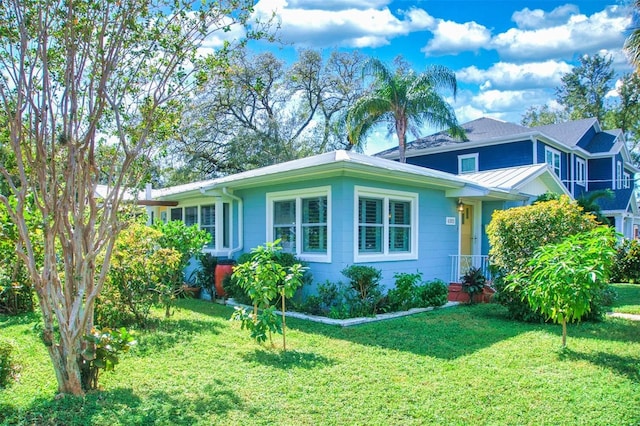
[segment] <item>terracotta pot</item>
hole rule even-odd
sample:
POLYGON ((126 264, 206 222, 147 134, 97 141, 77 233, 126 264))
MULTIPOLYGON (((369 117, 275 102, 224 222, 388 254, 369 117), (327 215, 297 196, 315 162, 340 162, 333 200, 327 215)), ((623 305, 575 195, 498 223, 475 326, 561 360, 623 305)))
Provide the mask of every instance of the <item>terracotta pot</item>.
POLYGON ((222 283, 225 277, 233 273, 233 267, 236 262, 220 262, 216 265, 215 272, 215 287, 216 295, 220 297, 226 297, 226 293, 224 290, 222 283))

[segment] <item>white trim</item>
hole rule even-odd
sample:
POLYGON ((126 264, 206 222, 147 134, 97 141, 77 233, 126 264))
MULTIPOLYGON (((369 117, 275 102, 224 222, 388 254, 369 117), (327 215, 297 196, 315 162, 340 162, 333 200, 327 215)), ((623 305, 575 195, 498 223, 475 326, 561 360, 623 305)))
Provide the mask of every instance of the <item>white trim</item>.
POLYGON ((196 208, 197 212, 197 222, 191 225, 198 225, 199 230, 202 230, 202 221, 201 210, 202 206, 215 206, 214 227, 215 241, 212 241, 213 247, 204 245, 203 252, 211 254, 215 256, 223 256, 228 255, 233 244, 234 233, 233 222, 233 200, 226 197, 217 196, 215 197, 206 197, 195 200, 187 204, 175 207, 169 207, 167 211, 167 221, 171 221, 171 211, 175 209, 180 209, 182 213, 181 222, 185 224, 186 214, 185 210, 188 208, 196 208), (223 211, 225 203, 229 205, 229 221, 228 225, 229 241, 229 247, 223 247, 224 226, 223 211))
POLYGON ((562 157, 561 152, 549 146, 545 145, 545 149, 544 162, 550 166, 552 171, 557 175, 559 179, 562 179, 562 157), (558 158, 558 172, 556 173, 554 164, 549 164, 547 161, 547 154, 548 152, 552 154, 555 158, 556 155, 558 158))
POLYGON ((613 188, 611 189, 622 189, 623 171, 622 162, 618 160, 616 160, 615 167, 615 184, 613 188))
POLYGON ((418 193, 359 186, 354 186, 354 207, 353 214, 354 226, 353 233, 354 263, 373 262, 408 260, 418 260, 418 231, 419 227, 418 214, 418 209, 419 197, 418 193), (383 201, 383 226, 382 253, 374 253, 360 254, 358 244, 359 238, 359 201, 360 197, 367 197, 379 199, 383 201), (410 235, 410 251, 401 253, 389 251, 389 218, 388 209, 390 200, 395 201, 405 201, 410 203, 411 222, 410 235))
POLYGON ((475 173, 479 171, 479 154, 477 153, 473 153, 471 154, 466 154, 458 155, 458 174, 460 174, 475 173), (468 171, 463 171, 462 168, 462 164, 463 160, 469 159, 473 159, 472 158, 475 160, 474 165, 474 170, 468 171))
POLYGON ((300 259, 305 261, 323 263, 331 263, 332 243, 332 217, 331 186, 317 187, 266 193, 266 241, 273 241, 274 237, 273 232, 273 203, 276 201, 295 200, 296 206, 295 231, 296 233, 296 250, 294 254, 300 259), (306 253, 302 251, 303 246, 302 235, 302 199, 315 196, 326 196, 327 200, 327 250, 325 254, 313 253, 306 253))
POLYGON ((576 174, 575 175, 575 184, 583 186, 586 191, 587 184, 587 161, 580 157, 575 157, 576 174), (580 165, 582 165, 583 177, 581 180, 580 173, 580 165))

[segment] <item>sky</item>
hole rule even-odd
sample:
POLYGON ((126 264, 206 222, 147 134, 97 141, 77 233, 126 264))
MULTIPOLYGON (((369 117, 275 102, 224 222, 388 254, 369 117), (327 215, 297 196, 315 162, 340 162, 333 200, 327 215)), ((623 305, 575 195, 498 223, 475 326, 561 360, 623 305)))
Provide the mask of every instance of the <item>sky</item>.
MULTIPOLYGON (((251 47, 255 50, 270 49, 285 60, 295 57, 295 49, 311 47, 328 53, 333 49, 356 50, 390 64, 397 55, 402 55, 418 73, 430 65, 444 65, 456 73, 458 84, 457 98, 446 98, 454 108, 459 122, 463 123, 483 116, 519 123, 526 109, 535 105, 555 105, 555 88, 561 84, 561 77, 572 70, 583 54, 612 55, 615 71, 621 75, 632 70, 622 49, 631 21, 629 1, 604 0, 561 1, 475 0, 259 0, 256 5, 256 14, 269 17, 274 11, 280 26, 278 37, 288 46, 278 49, 258 43, 251 47)), ((385 126, 369 139, 365 148, 365 153, 374 153, 397 145, 397 137, 388 135, 385 126)), ((440 129, 424 129, 425 136, 440 129)))

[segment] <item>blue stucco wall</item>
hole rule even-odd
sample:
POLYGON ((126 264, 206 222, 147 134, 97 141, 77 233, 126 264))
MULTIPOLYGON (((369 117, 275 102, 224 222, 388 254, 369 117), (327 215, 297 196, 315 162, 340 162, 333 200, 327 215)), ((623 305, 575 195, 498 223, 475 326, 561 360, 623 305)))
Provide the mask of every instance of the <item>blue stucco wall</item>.
POLYGON ((406 158, 408 163, 421 166, 456 174, 458 174, 458 156, 461 155, 478 153, 478 165, 479 171, 490 170, 524 165, 533 164, 533 152, 532 143, 529 139, 525 141, 513 142, 497 145, 493 145, 468 149, 461 149, 453 151, 406 158))
POLYGON ((245 222, 244 235, 244 252, 248 252, 254 247, 265 243, 266 235, 266 193, 271 192, 286 191, 324 186, 331 186, 332 243, 331 263, 308 262, 314 281, 314 286, 303 290, 305 294, 315 293, 315 285, 326 281, 337 282, 346 280, 340 271, 344 268, 354 263, 354 193, 356 186, 418 193, 418 260, 384 261, 358 264, 374 266, 382 271, 382 285, 386 288, 394 287, 394 273, 405 272, 413 273, 421 271, 425 280, 438 278, 446 281, 449 277, 451 260, 449 256, 458 252, 458 225, 446 225, 446 217, 457 217, 457 199, 445 198, 443 190, 427 189, 409 185, 399 185, 360 178, 344 177, 335 177, 317 182, 297 182, 254 189, 238 191, 235 194, 243 198, 245 222))

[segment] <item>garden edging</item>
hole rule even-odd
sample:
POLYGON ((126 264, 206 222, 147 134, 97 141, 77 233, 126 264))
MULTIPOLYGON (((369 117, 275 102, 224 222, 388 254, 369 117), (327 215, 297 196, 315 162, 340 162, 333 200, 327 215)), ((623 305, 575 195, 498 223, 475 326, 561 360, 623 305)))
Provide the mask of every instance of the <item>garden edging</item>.
MULTIPOLYGON (((335 319, 321 316, 306 314, 294 311, 287 311, 286 314, 287 317, 302 319, 324 324, 333 325, 337 325, 343 327, 347 327, 361 324, 374 322, 397 318, 433 310, 437 308, 433 307, 429 307, 425 308, 413 308, 407 311, 394 312, 381 314, 378 314, 372 317, 362 317, 343 319, 335 319)), ((236 302, 232 299, 227 299, 226 304, 233 306, 243 307, 252 309, 252 307, 247 305, 241 304, 236 302)), ((459 302, 452 302, 450 301, 438 308, 446 308, 459 305, 459 302)), ((278 314, 282 313, 279 311, 274 311, 278 314)), ((220 303, 225 303, 221 299, 220 303)))

